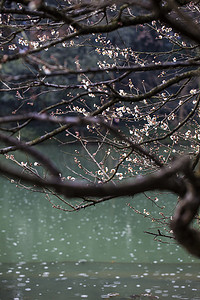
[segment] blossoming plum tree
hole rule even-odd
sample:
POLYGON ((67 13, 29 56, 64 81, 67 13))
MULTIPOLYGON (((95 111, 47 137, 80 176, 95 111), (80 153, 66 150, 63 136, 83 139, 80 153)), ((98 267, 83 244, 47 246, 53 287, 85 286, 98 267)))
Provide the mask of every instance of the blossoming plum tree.
MULTIPOLYGON (((197 216, 200 203, 200 181, 198 175, 198 164, 200 156, 199 91, 200 58, 199 53, 200 34, 199 17, 200 6, 198 1, 176 0, 130 0, 126 1, 66 0, 51 1, 35 0, 2 0, 0 6, 1 15, 0 32, 0 47, 1 79, 0 83, 1 101, 0 122, 1 158, 0 173, 25 188, 43 193, 56 209, 76 211, 120 196, 132 196, 150 191, 167 191, 176 194, 178 198, 178 206, 169 224, 169 230, 177 241, 195 256, 200 257, 200 233, 190 225, 197 216), (69 143, 74 143, 77 147, 71 155, 75 166, 60 170, 42 151, 36 150, 33 146, 52 142, 59 150, 69 143), (24 163, 16 157, 19 151, 25 152, 29 158, 24 163)), ((149 199, 157 206, 158 197, 154 196, 149 199)), ((143 216, 151 215, 144 206, 143 216)), ((157 236, 163 236, 159 230, 157 236)))

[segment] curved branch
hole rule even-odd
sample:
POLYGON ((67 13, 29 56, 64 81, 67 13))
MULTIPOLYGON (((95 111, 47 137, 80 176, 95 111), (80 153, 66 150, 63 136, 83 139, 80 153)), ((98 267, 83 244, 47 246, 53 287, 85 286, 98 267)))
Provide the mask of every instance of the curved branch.
POLYGON ((200 205, 200 201, 199 190, 195 189, 194 184, 189 184, 187 188, 187 192, 184 198, 180 201, 178 206, 173 217, 171 224, 171 228, 173 231, 175 238, 178 242, 180 244, 190 253, 200 258, 200 232, 197 230, 191 227, 191 223, 198 212, 200 205))
MULTIPOLYGON (((29 113, 30 114, 4 117, 0 117, 0 123, 6 123, 16 121, 29 119, 33 119, 43 121, 48 121, 56 124, 60 123, 61 124, 65 124, 49 133, 34 140, 29 142, 25 143, 25 145, 29 146, 37 144, 51 137, 56 135, 61 132, 74 126, 80 126, 90 124, 98 124, 103 127, 107 129, 112 133, 120 140, 129 145, 134 151, 147 158, 153 161, 158 167, 163 167, 163 164, 153 155, 145 149, 140 146, 127 137, 121 132, 106 122, 101 118, 90 116, 92 117, 55 117, 49 116, 45 114, 29 113)), ((8 147, 9 148, 0 149, 0 153, 3 154, 18 149, 17 145, 8 147)))
MULTIPOLYGON (((38 78, 44 78, 70 75, 91 74, 99 74, 109 72, 129 72, 129 74, 132 72, 141 72, 154 71, 174 69, 178 68, 191 67, 199 67, 200 65, 200 57, 196 57, 193 59, 189 59, 186 61, 173 62, 161 63, 157 64, 155 63, 151 63, 143 66, 141 65, 119 66, 100 68, 92 68, 77 70, 71 70, 67 69, 59 70, 53 70, 56 66, 50 65, 48 66, 51 71, 51 66, 53 72, 48 73, 48 74, 41 72, 37 75, 37 79, 38 78)), ((5 75, 1 77, 5 80, 12 81, 16 81, 24 79, 34 79, 36 76, 32 76, 31 74, 28 74, 24 75, 20 75, 10 76, 12 75, 5 76, 5 75)), ((44 64, 45 62, 38 58, 31 55, 27 55, 27 58, 30 59, 39 64, 43 63, 44 64)))
POLYGON ((15 145, 16 148, 26 153, 31 155, 35 158, 47 168, 52 175, 57 177, 60 178, 60 173, 53 163, 44 155, 37 150, 30 147, 26 144, 19 141, 11 137, 6 136, 2 134, 0 134, 0 140, 6 143, 7 144, 11 144, 15 145))
POLYGON ((109 183, 105 184, 87 184, 83 182, 63 182, 59 180, 53 178, 45 179, 38 179, 37 177, 31 176, 27 174, 21 173, 13 168, 4 166, 0 164, 0 173, 23 181, 39 187, 48 188, 52 188, 56 192, 63 195, 68 198, 97 197, 112 197, 133 196, 142 192, 156 190, 163 191, 167 190, 175 193, 178 195, 183 196, 186 191, 186 186, 183 180, 175 175, 178 172, 183 172, 190 167, 190 162, 189 158, 185 157, 178 160, 171 165, 167 168, 162 169, 153 174, 146 176, 138 178, 134 181, 129 182, 115 185, 109 183))

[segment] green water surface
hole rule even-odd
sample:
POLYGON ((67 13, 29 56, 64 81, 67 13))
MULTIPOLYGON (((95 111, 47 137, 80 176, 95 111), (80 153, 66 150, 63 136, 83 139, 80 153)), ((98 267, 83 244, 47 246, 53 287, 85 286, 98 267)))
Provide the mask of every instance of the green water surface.
MULTIPOLYGON (((107 299, 111 298, 122 299, 200 299, 200 281, 199 261, 190 256, 171 240, 163 240, 168 243, 155 242, 153 236, 145 234, 144 231, 157 231, 156 224, 136 213, 126 204, 129 203, 137 209, 141 210, 154 211, 155 216, 159 216, 160 208, 156 208, 144 195, 132 198, 118 199, 93 207, 78 212, 68 213, 54 209, 42 194, 29 192, 19 188, 2 178, 0 182, 0 300, 43 299, 107 299)), ((176 205, 176 199, 173 195, 165 194, 159 199, 159 205, 167 207, 161 211, 165 214, 171 213, 176 205)), ((60 163, 64 159, 60 157, 60 163)))

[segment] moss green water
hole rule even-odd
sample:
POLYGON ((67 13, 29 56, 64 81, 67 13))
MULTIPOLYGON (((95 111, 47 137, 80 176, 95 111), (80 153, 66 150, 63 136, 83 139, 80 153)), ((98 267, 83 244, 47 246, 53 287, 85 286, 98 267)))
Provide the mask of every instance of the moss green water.
MULTIPOLYGON (((99 299, 113 297, 117 299, 130 299, 135 295, 151 296, 168 299, 174 298, 181 299, 200 299, 200 282, 199 261, 190 256, 173 242, 169 244, 155 242, 151 236, 143 233, 157 225, 135 213, 125 204, 130 203, 137 209, 155 209, 146 197, 141 196, 133 199, 119 199, 86 210, 73 213, 68 213, 53 209, 48 201, 40 194, 31 193, 20 189, 1 178, 0 191, 0 296, 0 300, 43 299, 99 299)), ((177 200, 171 195, 167 194, 161 197, 159 205, 167 207, 162 212, 167 214, 167 210, 173 210, 177 200)), ((159 215, 160 209, 154 213, 159 215)))

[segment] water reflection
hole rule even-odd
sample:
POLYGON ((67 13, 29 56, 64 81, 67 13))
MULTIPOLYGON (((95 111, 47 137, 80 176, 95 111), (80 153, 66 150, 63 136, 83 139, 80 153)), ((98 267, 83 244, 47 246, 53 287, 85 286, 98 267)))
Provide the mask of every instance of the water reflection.
POLYGON ((17 300, 26 299, 50 299, 80 299, 84 298, 93 299, 108 299, 112 298, 117 299, 152 299, 200 299, 199 294, 199 284, 200 272, 198 266, 172 264, 154 264, 100 263, 81 262, 77 263, 71 262, 49 263, 45 262, 32 264, 23 262, 16 264, 1 264, 2 273, 0 273, 2 280, 1 299, 13 299, 17 300))
MULTIPOLYGON (((50 204, 42 195, 29 193, 7 183, 3 178, 0 185, 0 282, 0 300, 11 299, 17 300, 26 299, 36 300, 41 299, 45 300, 72 299, 130 299, 155 298, 164 299, 199 299, 199 284, 200 274, 198 268, 198 261, 191 257, 174 243, 166 244, 154 242, 151 236, 145 235, 144 231, 148 230, 155 225, 135 213, 126 205, 127 199, 120 199, 81 211, 74 213, 66 213, 52 208, 50 204)), ((141 196, 128 200, 136 209, 145 208, 152 211, 152 205, 146 198, 141 196)), ((165 213, 175 205, 176 201, 172 195, 162 196, 160 205, 166 205, 165 213)))
MULTIPOLYGON (((134 213, 126 204, 127 200, 119 199, 112 203, 104 203, 100 206, 81 211, 74 213, 66 213, 52 208, 48 201, 36 194, 31 194, 18 189, 11 185, 6 193, 0 200, 0 236, 1 240, 0 251, 0 261, 9 263, 23 261, 27 262, 36 261, 45 261, 49 262, 56 261, 76 261, 83 260, 87 261, 118 262, 176 262, 194 262, 195 260, 189 256, 175 244, 165 244, 154 242, 151 236, 143 234, 151 226, 150 221, 134 213)), ((136 207, 143 205, 148 208, 149 203, 145 198, 138 199, 134 199, 136 207)), ((7 183, 2 181, 1 189, 6 191, 7 183)), ((167 196, 168 201, 174 201, 167 196)))

